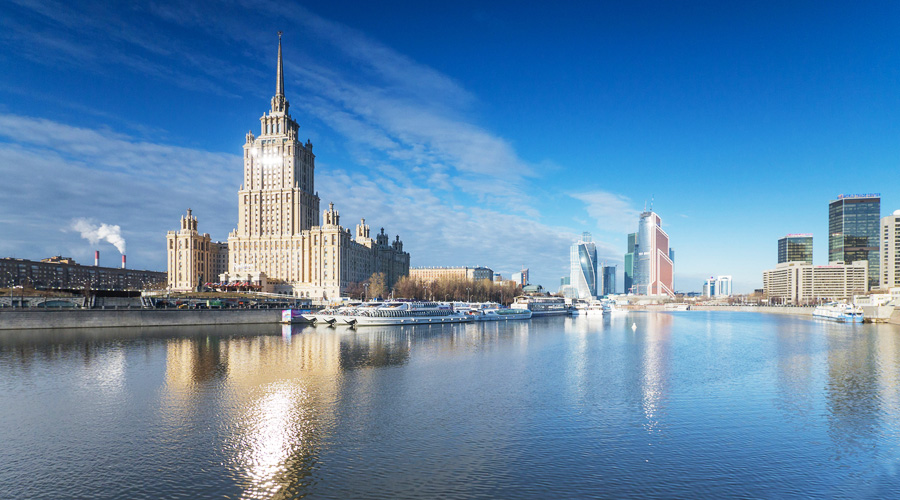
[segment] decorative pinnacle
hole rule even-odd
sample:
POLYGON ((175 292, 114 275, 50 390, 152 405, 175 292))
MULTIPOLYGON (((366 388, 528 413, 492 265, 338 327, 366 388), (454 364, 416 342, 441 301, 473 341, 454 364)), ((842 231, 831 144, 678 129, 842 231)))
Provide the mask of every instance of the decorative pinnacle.
POLYGON ((282 55, 281 39, 283 32, 278 30, 279 42, 278 48, 277 69, 276 96, 283 96, 284 94, 283 62, 282 55))

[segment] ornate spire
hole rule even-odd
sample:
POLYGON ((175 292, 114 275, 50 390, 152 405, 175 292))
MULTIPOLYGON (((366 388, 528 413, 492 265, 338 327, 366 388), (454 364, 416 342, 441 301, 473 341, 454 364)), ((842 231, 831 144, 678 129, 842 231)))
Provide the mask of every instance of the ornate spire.
MULTIPOLYGON (((277 69, 276 88, 276 93, 271 102, 272 104, 271 112, 287 114, 288 112, 289 104, 284 95, 284 82, 283 63, 281 41, 282 33, 280 30, 278 33, 279 38, 278 49, 277 69)), ((263 129, 265 134, 266 125, 264 124, 263 129)), ((278 133, 284 133, 283 131, 278 133)))
POLYGON ((284 96, 284 88, 283 67, 282 50, 281 43, 282 31, 278 31, 279 41, 278 47, 277 68, 276 96, 284 96))

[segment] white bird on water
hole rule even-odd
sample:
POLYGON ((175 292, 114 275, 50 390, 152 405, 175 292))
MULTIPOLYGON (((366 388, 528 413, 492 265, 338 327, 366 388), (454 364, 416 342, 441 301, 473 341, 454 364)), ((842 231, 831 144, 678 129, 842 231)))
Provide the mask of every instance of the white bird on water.
POLYGON ((631 328, 634 332, 637 328, 636 323, 633 323, 631 328))

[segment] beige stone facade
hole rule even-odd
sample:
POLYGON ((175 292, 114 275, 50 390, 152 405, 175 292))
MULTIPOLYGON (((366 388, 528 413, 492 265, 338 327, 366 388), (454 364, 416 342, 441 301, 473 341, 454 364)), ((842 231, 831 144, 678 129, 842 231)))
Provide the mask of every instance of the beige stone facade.
POLYGON ((776 269, 763 271, 763 284, 766 297, 779 303, 802 305, 831 300, 842 300, 866 291, 868 279, 868 261, 860 261, 849 264, 837 262, 824 266, 815 266, 799 262, 789 262, 777 264, 776 269))
POLYGON ((308 141, 304 144, 298 141, 299 124, 289 115, 289 103, 284 94, 281 46, 279 39, 276 94, 272 99, 270 110, 261 117, 261 131, 258 137, 248 131, 243 149, 244 171, 243 182, 238 193, 238 225, 228 237, 230 275, 252 272, 264 274, 277 292, 289 292, 296 296, 328 299, 338 297, 349 284, 366 280, 375 272, 385 272, 388 287, 408 272, 409 254, 403 251, 399 238, 391 245, 384 234, 384 240, 372 241, 368 236, 368 225, 358 229, 356 237, 339 225, 339 215, 332 205, 323 213, 323 224, 319 224, 319 197, 314 187, 315 157, 312 144, 308 141))
POLYGON ((168 288, 177 291, 188 291, 195 290, 203 284, 218 280, 219 275, 227 271, 228 253, 227 244, 212 241, 208 233, 199 234, 197 218, 192 215, 192 211, 188 208, 186 216, 181 217, 179 230, 167 232, 167 263, 168 288))
POLYGON ((421 267, 409 269, 409 276, 425 283, 429 283, 440 280, 459 280, 480 281, 486 279, 493 281, 494 275, 493 271, 489 268, 483 267, 421 267))
POLYGON ((880 288, 885 290, 900 286, 900 211, 896 211, 891 215, 881 218, 880 231, 880 250, 879 254, 880 258, 880 288))

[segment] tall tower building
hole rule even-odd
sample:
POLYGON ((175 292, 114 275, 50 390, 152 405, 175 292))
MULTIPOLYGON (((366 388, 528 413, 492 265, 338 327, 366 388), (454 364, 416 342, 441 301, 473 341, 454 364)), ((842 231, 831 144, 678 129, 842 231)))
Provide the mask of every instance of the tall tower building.
POLYGON ((231 258, 230 269, 232 273, 252 270, 264 272, 269 279, 291 282, 304 280, 301 256, 303 252, 302 232, 318 224, 319 198, 314 188, 315 157, 309 140, 304 144, 298 141, 299 124, 289 115, 289 101, 285 98, 281 36, 279 32, 276 86, 270 110, 260 118, 261 128, 259 137, 248 131, 243 149, 244 169, 243 183, 239 191, 238 225, 228 238, 231 258))
POLYGON ((590 299, 598 296, 598 269, 596 245, 592 241, 591 233, 584 232, 582 236, 582 240, 572 245, 570 249, 570 281, 572 286, 577 290, 578 298, 583 299, 590 299))
POLYGON ((894 287, 900 287, 900 210, 897 210, 891 215, 881 218, 880 241, 880 288, 887 289, 894 287))
POLYGON ((602 266, 602 285, 600 294, 605 296, 617 293, 616 292, 616 266, 602 266))
POLYGON ((778 240, 778 263, 793 262, 804 262, 807 264, 813 264, 813 238, 812 234, 788 234, 778 240))
POLYGON ((640 217, 635 250, 633 288, 636 295, 665 295, 674 296, 673 276, 674 268, 673 262, 670 257, 669 246, 669 238, 666 232, 662 230, 660 217, 652 211, 642 212, 640 217))
POLYGON ((868 284, 870 289, 879 286, 879 260, 880 194, 866 194, 862 195, 841 195, 829 204, 829 262, 841 261, 848 263, 866 260, 868 264, 869 279, 868 284))
POLYGON ((633 269, 634 257, 637 235, 636 233, 630 233, 627 237, 627 252, 624 258, 624 293, 632 293, 634 267, 633 269))
POLYGON ((309 139, 304 145, 298 139, 299 126, 289 113, 289 103, 285 96, 281 36, 279 32, 275 96, 271 99, 270 108, 260 119, 261 127, 259 137, 248 131, 243 148, 243 182, 238 192, 238 225, 228 237, 230 260, 226 281, 241 280, 243 276, 252 274, 273 285, 277 291, 303 297, 329 299, 341 295, 351 284, 365 282, 375 273, 384 273, 387 286, 391 286, 401 277, 409 274, 409 256, 398 236, 393 242, 383 230, 372 238, 364 219, 357 225, 355 234, 340 225, 340 215, 332 203, 321 214, 324 221, 320 224, 319 197, 314 186, 315 156, 309 139))

